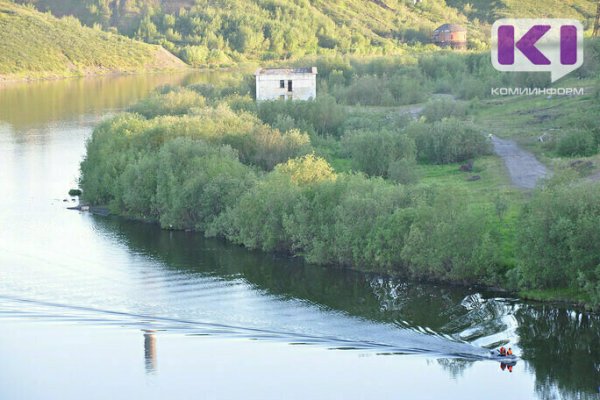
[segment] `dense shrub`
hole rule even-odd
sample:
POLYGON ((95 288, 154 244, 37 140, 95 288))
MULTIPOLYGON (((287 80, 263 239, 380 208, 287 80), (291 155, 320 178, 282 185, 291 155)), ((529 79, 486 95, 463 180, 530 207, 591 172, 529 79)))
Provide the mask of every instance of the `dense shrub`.
POLYGON ((413 104, 425 101, 429 93, 428 89, 423 86, 423 81, 421 77, 413 77, 403 74, 404 70, 400 68, 396 70, 396 74, 379 76, 371 75, 357 76, 348 86, 333 86, 331 91, 338 101, 345 104, 354 105, 389 106, 398 105, 413 104))
POLYGON ((348 265, 365 270, 401 272, 422 278, 467 282, 480 281, 491 283, 500 282, 505 271, 500 267, 496 234, 491 223, 492 216, 484 210, 467 206, 463 193, 444 194, 436 189, 407 188, 389 183, 379 178, 368 178, 359 174, 333 174, 330 167, 322 160, 310 157, 292 161, 280 166, 240 199, 239 203, 219 218, 219 231, 231 240, 249 247, 271 251, 275 250, 301 255, 312 263, 348 265))
POLYGON ((158 154, 155 202, 161 226, 168 228, 206 230, 211 221, 228 207, 233 205, 243 193, 253 186, 255 178, 251 170, 239 162, 236 151, 228 146, 212 146, 202 141, 194 141, 188 138, 176 138, 163 146, 158 154))
POLYGON ((239 149, 241 161, 247 164, 257 165, 266 170, 271 170, 278 164, 294 157, 306 154, 311 151, 310 139, 307 134, 302 133, 295 129, 282 133, 275 129, 262 125, 256 127, 246 135, 226 135, 222 138, 224 143, 229 143, 237 149, 239 149))
POLYGON ((600 125, 598 122, 598 116, 600 113, 600 82, 598 82, 595 95, 591 98, 591 103, 588 107, 583 107, 576 112, 570 115, 567 120, 567 123, 572 126, 577 126, 580 130, 588 132, 592 134, 596 143, 600 145, 600 125))
POLYGON ((189 46, 189 45, 182 48, 179 54, 182 60, 189 64, 193 66, 202 66, 207 64, 209 52, 210 51, 207 47, 203 46, 189 46))
POLYGON ((443 164, 457 162, 461 162, 480 155, 491 153, 491 145, 487 139, 470 123, 458 120, 453 118, 449 118, 432 124, 427 124, 420 122, 414 123, 407 128, 407 132, 415 141, 417 152, 417 159, 422 162, 437 164, 443 164))
POLYGON ((576 131, 569 131, 560 136, 558 140, 556 149, 558 154, 562 156, 572 157, 575 156, 590 156, 596 154, 598 151, 598 144, 592 132, 585 130, 578 130, 576 131))
POLYGON ((362 130, 364 131, 355 131, 345 134, 342 140, 342 145, 348 153, 352 161, 352 165, 356 170, 361 171, 371 176, 376 176, 387 177, 392 163, 402 159, 414 161, 415 157, 415 147, 414 140, 406 135, 398 131, 394 132, 388 130, 374 131, 362 130))
POLYGON ((322 159, 310 155, 299 159, 294 159, 280 165, 256 186, 241 197, 237 206, 222 216, 218 222, 219 228, 210 233, 215 234, 223 234, 230 240, 250 248, 257 248, 267 251, 291 251, 292 247, 291 239, 284 227, 284 221, 286 217, 293 213, 294 206, 298 202, 302 188, 322 181, 336 179, 330 166, 322 159))
MULTIPOLYGON (((157 155, 164 144, 180 137, 203 141, 214 147, 228 145, 235 149, 236 158, 245 164, 256 165, 264 169, 272 169, 276 164, 310 152, 311 148, 308 136, 297 131, 291 131, 282 133, 263 124, 253 115, 243 112, 235 113, 224 104, 214 108, 206 107, 194 110, 193 115, 176 116, 161 116, 148 120, 137 114, 125 114, 99 124, 87 145, 87 155, 81 166, 82 173, 81 182, 87 200, 97 204, 111 204, 127 213, 146 218, 154 218, 159 214, 153 192, 156 186, 157 155)), ((145 108, 137 105, 138 110, 144 112, 145 108)))
MULTIPOLYGON (((379 261, 376 255, 378 251, 386 250, 390 247, 375 248, 373 244, 373 237, 378 235, 376 222, 381 223, 391 215, 399 208, 409 206, 411 198, 401 186, 389 184, 380 178, 367 179, 360 175, 347 175, 339 178, 338 189, 341 193, 338 203, 334 209, 334 241, 332 249, 334 260, 337 264, 354 266, 366 270, 383 271, 395 269, 399 271, 402 266, 399 259, 399 264, 392 264, 379 255, 379 261)), ((383 246, 401 246, 403 240, 402 236, 388 237, 389 241, 383 246)))
POLYGON ((394 97, 388 89, 384 80, 375 76, 362 76, 357 78, 348 86, 339 88, 334 94, 337 99, 344 103, 354 105, 358 104, 365 105, 383 105, 387 106, 394 105, 394 97))
POLYGON ((217 100, 234 95, 254 97, 255 85, 255 81, 253 76, 246 74, 229 73, 222 75, 217 75, 218 79, 211 78, 210 82, 198 83, 189 84, 186 88, 194 91, 211 101, 217 100))
POLYGON ((417 171, 417 164, 414 159, 402 158, 404 159, 398 159, 390 162, 388 167, 387 176, 392 181, 402 184, 413 184, 419 181, 419 175, 417 171))
POLYGON ((287 129, 295 128, 312 134, 340 136, 343 132, 343 125, 346 114, 342 106, 338 105, 334 97, 323 95, 314 100, 306 101, 261 101, 258 105, 258 115, 260 119, 268 124, 282 126, 282 121, 284 122, 287 129))
POLYGON ((415 210, 416 214, 402 252, 402 257, 409 266, 411 275, 422 277, 433 277, 444 280, 470 282, 477 281, 491 284, 502 281, 503 271, 499 261, 499 245, 500 239, 493 227, 492 219, 489 212, 468 204, 467 197, 458 190, 446 190, 433 192, 432 200, 420 204, 415 210))
POLYGON ((117 180, 115 190, 112 194, 113 199, 113 203, 118 205, 120 212, 128 216, 134 217, 146 220, 157 220, 159 216, 159 212, 156 199, 157 185, 157 176, 160 165, 159 160, 154 152, 145 154, 135 160, 132 160, 125 168, 117 180))
POLYGON ((105 205, 114 200, 119 177, 128 165, 133 162, 132 141, 148 128, 148 122, 141 117, 129 114, 124 114, 103 122, 96 127, 92 136, 87 144, 87 151, 85 159, 81 163, 81 173, 80 184, 86 200, 92 203, 105 205))
POLYGON ((467 72, 468 68, 467 63, 464 62, 464 58, 460 55, 447 52, 448 53, 438 53, 421 57, 418 62, 419 68, 425 76, 427 78, 434 80, 440 80, 446 78, 457 79, 467 72))
POLYGON ((162 115, 182 115, 188 113, 192 108, 203 107, 205 104, 205 98, 191 90, 184 88, 173 90, 163 93, 157 92, 145 99, 130 107, 130 111, 141 114, 148 118, 153 118, 162 115))
POLYGON ((413 116, 409 113, 400 113, 395 110, 376 110, 364 108, 355 108, 350 111, 344 123, 344 132, 367 130, 400 130, 404 128, 414 121, 413 116))
POLYGON ((545 287, 563 287, 567 285, 577 288, 583 288, 596 302, 600 304, 600 201, 600 184, 587 182, 578 184, 552 184, 537 191, 531 202, 524 208, 519 231, 519 270, 523 285, 534 288, 545 287))
POLYGON ((428 122, 432 122, 439 121, 445 118, 453 117, 460 118, 466 116, 467 108, 465 103, 452 100, 439 99, 439 100, 430 101, 425 107, 421 115, 425 117, 428 122))

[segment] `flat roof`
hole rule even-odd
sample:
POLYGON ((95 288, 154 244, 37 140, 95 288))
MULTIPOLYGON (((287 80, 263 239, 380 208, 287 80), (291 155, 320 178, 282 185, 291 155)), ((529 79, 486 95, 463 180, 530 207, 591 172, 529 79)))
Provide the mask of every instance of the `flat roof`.
POLYGON ((298 74, 317 74, 317 67, 301 67, 297 68, 259 68, 255 73, 255 75, 275 75, 298 74))

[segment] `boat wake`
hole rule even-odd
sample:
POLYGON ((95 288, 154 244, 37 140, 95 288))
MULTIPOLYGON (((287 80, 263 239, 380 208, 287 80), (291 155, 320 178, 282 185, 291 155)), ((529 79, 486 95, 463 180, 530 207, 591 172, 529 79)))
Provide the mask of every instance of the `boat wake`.
POLYGON ((285 342, 294 345, 315 345, 337 350, 356 350, 372 352, 379 354, 417 354, 440 358, 453 358, 476 361, 491 358, 488 351, 465 342, 452 341, 442 336, 423 334, 408 330, 398 330, 393 342, 372 340, 364 340, 327 334, 320 335, 273 329, 264 329, 219 323, 173 318, 162 316, 124 312, 92 307, 78 306, 0 295, 0 319, 26 319, 32 321, 41 321, 80 323, 99 325, 113 325, 149 331, 177 333, 192 336, 213 336, 285 342))

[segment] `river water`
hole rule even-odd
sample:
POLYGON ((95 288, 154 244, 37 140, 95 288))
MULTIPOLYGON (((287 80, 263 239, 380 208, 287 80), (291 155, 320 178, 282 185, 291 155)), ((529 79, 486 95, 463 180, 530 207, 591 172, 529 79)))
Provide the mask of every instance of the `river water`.
POLYGON ((66 192, 77 185, 78 167, 94 125, 151 92, 158 85, 223 80, 223 72, 74 79, 0 87, 0 399, 96 399, 171 398, 330 399, 415 398, 513 399, 600 398, 600 316, 565 306, 529 303, 480 289, 414 283, 392 278, 307 265, 299 260, 254 252, 194 233, 160 231, 156 226, 66 210, 76 202, 66 192), (510 345, 522 358, 511 370, 488 358, 488 348, 502 344, 510 345))

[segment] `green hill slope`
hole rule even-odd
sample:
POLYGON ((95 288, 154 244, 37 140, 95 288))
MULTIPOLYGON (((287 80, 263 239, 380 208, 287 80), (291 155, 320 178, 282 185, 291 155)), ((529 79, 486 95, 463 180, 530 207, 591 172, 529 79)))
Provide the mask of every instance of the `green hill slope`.
POLYGON ((366 55, 401 54, 429 43, 432 31, 438 26, 447 22, 467 25, 470 49, 484 49, 489 41, 490 24, 498 17, 570 17, 579 19, 589 28, 595 12, 595 0, 354 0, 16 0, 23 3, 33 4, 41 10, 50 11, 57 15, 74 15, 85 24, 111 30, 150 43, 160 44, 192 65, 227 65, 246 60, 288 59, 317 54, 343 54, 366 55))
POLYGON ((5 0, 0 0, 0 80, 79 75, 106 73, 120 71, 136 71, 146 69, 167 69, 180 68, 185 65, 178 59, 160 47, 138 42, 121 36, 82 26, 78 20, 72 17, 59 19, 49 14, 43 14, 30 7, 21 6, 5 0))
POLYGON ((456 8, 470 18, 477 18, 492 24, 496 19, 508 17, 521 18, 534 18, 538 17, 557 18, 572 18, 577 19, 591 28, 592 18, 595 14, 597 5, 597 1, 576 0, 545 0, 541 1, 527 0, 446 0, 447 4, 456 8))
POLYGON ((192 65, 226 65, 245 60, 297 58, 307 54, 351 54, 362 55, 400 53, 410 44, 427 43, 432 30, 446 21, 468 23, 468 19, 444 3, 434 2, 413 4, 402 0, 267 0, 184 0, 180 1, 138 0, 121 1, 117 0, 19 0, 34 5, 42 10, 49 10, 58 15, 74 15, 88 25, 99 24, 105 29, 117 29, 120 33, 150 43, 160 44, 192 65), (65 6, 73 1, 72 7, 65 6))

